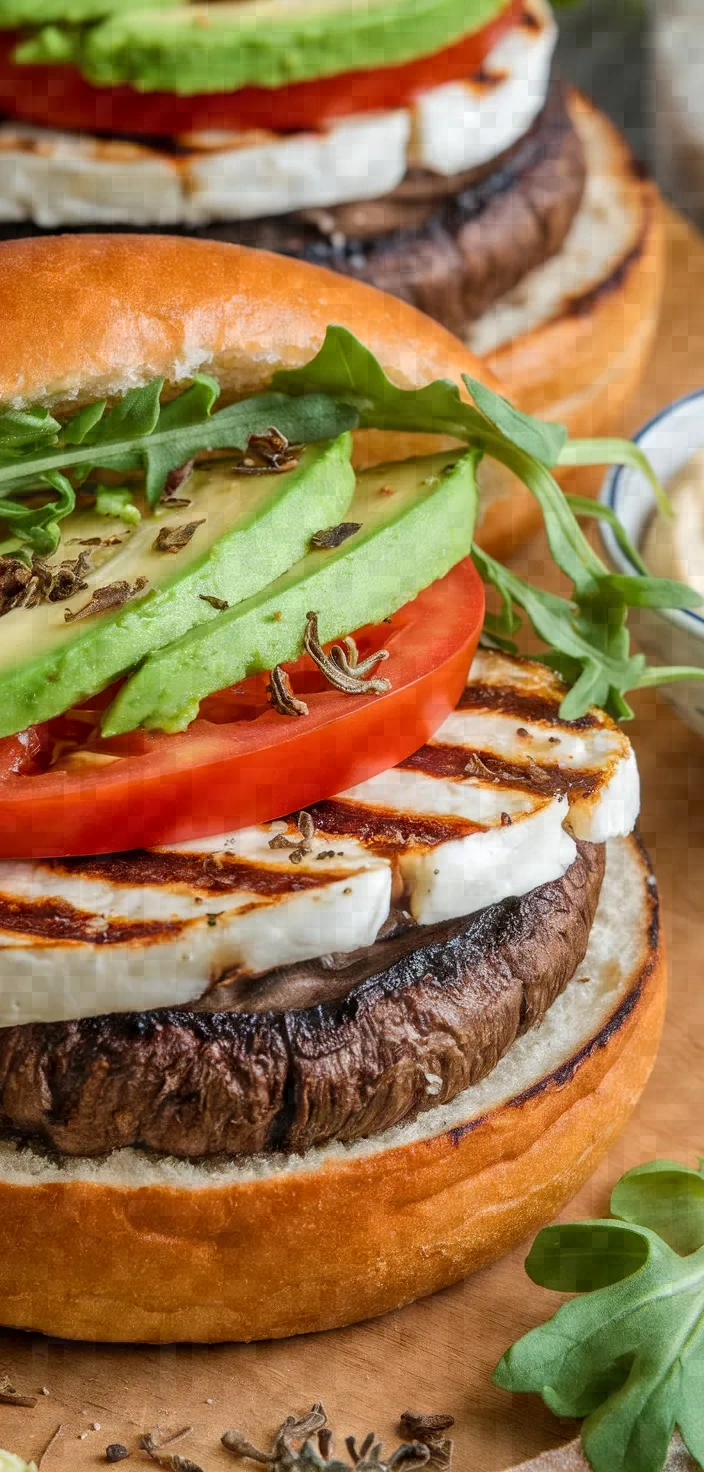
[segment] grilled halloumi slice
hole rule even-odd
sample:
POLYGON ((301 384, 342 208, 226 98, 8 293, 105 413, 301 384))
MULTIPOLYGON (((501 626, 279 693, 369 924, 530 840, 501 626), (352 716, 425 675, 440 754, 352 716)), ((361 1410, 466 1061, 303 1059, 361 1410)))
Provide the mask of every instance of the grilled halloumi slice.
POLYGON ((545 104, 557 31, 548 0, 526 0, 521 18, 492 48, 477 74, 424 91, 407 107, 350 115, 313 130, 286 133, 260 129, 185 134, 177 138, 178 147, 66 132, 9 121, 0 125, 0 221, 18 221, 29 217, 44 228, 126 224, 135 226, 202 225, 214 220, 249 220, 311 208, 323 211, 340 204, 383 197, 399 186, 409 168, 421 168, 445 177, 487 165, 517 143, 532 126, 545 104))
POLYGON ((171 1006, 193 1001, 230 972, 257 975, 275 966, 372 943, 390 910, 391 876, 388 864, 351 840, 335 849, 317 842, 313 853, 303 855, 298 831, 287 849, 269 846, 278 838, 269 827, 257 827, 168 849, 84 858, 0 863, 0 1026, 171 1006))
POLYGON ((222 982, 261 974, 272 968, 372 944, 394 904, 403 906, 419 926, 457 917, 559 878, 575 858, 575 837, 600 843, 632 831, 639 809, 638 770, 629 740, 607 716, 593 709, 575 723, 560 720, 561 681, 541 665, 480 650, 459 705, 430 742, 398 766, 312 808, 303 835, 293 818, 215 838, 144 852, 94 858, 0 863, 0 1026, 187 1004, 222 982))
POLYGON ((479 650, 459 705, 429 743, 399 765, 312 809, 316 830, 334 840, 348 833, 364 843, 370 853, 386 854, 394 869, 394 893, 406 903, 415 922, 426 925, 465 914, 512 895, 520 895, 563 874, 575 856, 575 837, 597 843, 632 832, 640 806, 639 778, 634 752, 627 737, 602 711, 592 710, 576 722, 561 721, 558 709, 566 691, 559 678, 539 664, 479 650))

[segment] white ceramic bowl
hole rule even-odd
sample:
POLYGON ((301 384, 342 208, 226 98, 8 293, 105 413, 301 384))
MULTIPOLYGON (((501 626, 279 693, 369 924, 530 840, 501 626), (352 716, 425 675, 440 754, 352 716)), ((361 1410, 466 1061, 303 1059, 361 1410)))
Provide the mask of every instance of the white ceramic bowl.
MULTIPOLYGON (((634 440, 647 455, 662 483, 666 484, 696 450, 704 449, 704 392, 704 388, 677 401, 659 413, 634 436, 634 440)), ((632 609, 628 617, 637 643, 652 663, 704 667, 704 612, 661 612, 645 609, 632 609)), ((644 474, 630 468, 614 468, 607 476, 600 492, 599 500, 616 512, 634 547, 641 549, 649 522, 656 508, 654 492, 644 474)), ((704 736, 704 682, 688 681, 662 687, 660 692, 698 734, 704 736)), ((604 522, 600 527, 601 539, 610 563, 620 572, 631 574, 638 572, 621 550, 610 527, 604 522)))

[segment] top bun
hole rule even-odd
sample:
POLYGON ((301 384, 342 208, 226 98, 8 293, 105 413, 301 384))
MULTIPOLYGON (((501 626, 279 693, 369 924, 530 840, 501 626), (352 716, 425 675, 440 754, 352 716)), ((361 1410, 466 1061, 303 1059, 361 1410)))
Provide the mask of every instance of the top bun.
POLYGON ((161 375, 174 385, 205 369, 221 381, 224 399, 245 396, 263 389, 278 369, 296 367, 308 361, 320 347, 328 324, 345 325, 373 351, 399 386, 419 386, 441 376, 460 382, 463 371, 492 384, 492 376, 474 355, 442 327, 402 301, 327 270, 270 253, 218 242, 174 237, 117 234, 26 239, 0 244, 0 402, 19 406, 38 402, 54 408, 114 396, 161 375))

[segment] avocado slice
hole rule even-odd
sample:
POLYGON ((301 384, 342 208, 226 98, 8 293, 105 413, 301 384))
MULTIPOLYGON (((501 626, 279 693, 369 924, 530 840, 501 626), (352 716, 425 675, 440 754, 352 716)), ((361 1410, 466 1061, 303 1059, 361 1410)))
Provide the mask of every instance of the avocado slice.
POLYGON ((172 732, 184 729, 197 716, 200 699, 250 675, 267 670, 300 654, 309 610, 318 613, 320 639, 326 641, 387 617, 455 565, 471 550, 477 499, 475 472, 479 452, 471 451, 458 458, 457 451, 378 467, 359 474, 348 517, 361 528, 334 550, 311 550, 297 565, 259 593, 151 656, 124 686, 105 715, 102 732, 109 737, 143 726, 172 732))
POLYGON ((15 58, 22 61, 71 62, 97 85, 128 83, 143 91, 168 91, 183 95, 235 90, 250 84, 274 88, 300 80, 383 66, 397 65, 440 50, 494 18, 503 8, 504 0, 415 0, 411 7, 407 0, 235 0, 219 0, 211 4, 123 7, 92 26, 73 29, 51 24, 19 46, 15 58))
POLYGON ((162 505, 157 516, 145 516, 136 527, 91 513, 74 513, 62 523, 62 544, 50 563, 54 566, 81 553, 81 545, 99 537, 103 544, 91 552, 92 566, 83 589, 60 602, 43 602, 33 608, 19 607, 3 615, 0 649, 0 737, 59 714, 99 691, 154 650, 171 643, 194 626, 218 618, 218 603, 233 604, 258 592, 302 557, 314 532, 341 521, 354 492, 355 478, 350 461, 352 438, 347 434, 304 450, 294 468, 278 474, 242 475, 223 462, 195 471, 177 493, 192 504, 175 510, 162 505), (67 623, 64 612, 80 613, 97 590, 119 581, 133 587, 146 578, 146 593, 125 603, 119 610, 67 623), (157 548, 184 541, 184 532, 199 523, 175 552, 157 548))
MULTIPOLYGON (((0 0, 0 28, 18 29, 28 26, 57 22, 67 26, 89 22, 129 8, 143 9, 143 0, 0 0)), ((170 7, 188 0, 149 0, 150 7, 170 7)))

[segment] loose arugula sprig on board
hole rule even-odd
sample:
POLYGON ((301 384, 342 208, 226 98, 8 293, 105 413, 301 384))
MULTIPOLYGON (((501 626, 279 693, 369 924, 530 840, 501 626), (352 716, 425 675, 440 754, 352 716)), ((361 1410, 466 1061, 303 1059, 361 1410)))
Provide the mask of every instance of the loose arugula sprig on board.
MULTIPOLYGON (((162 404, 163 379, 129 392, 110 409, 105 400, 82 408, 63 425, 45 409, 12 410, 0 416, 0 517, 21 555, 48 556, 58 547, 61 520, 74 509, 76 489, 96 472, 143 473, 146 502, 153 510, 162 496, 169 474, 199 455, 214 450, 245 450, 251 435, 266 433, 273 426, 294 443, 312 443, 358 427, 438 434, 468 443, 506 467, 528 487, 540 505, 552 557, 574 587, 569 599, 534 588, 475 547, 473 556, 481 575, 500 593, 502 613, 487 617, 487 630, 503 647, 512 649, 521 608, 550 650, 539 658, 561 673, 572 687, 560 711, 566 719, 580 716, 590 703, 599 703, 621 720, 633 714, 624 696, 628 690, 675 680, 704 678, 703 670, 686 667, 647 668, 643 655, 632 655, 626 622, 629 607, 691 608, 703 601, 691 589, 671 580, 651 578, 609 509, 562 493, 551 471, 557 466, 612 462, 636 467, 648 476, 663 507, 668 505, 643 453, 627 440, 569 441, 565 428, 526 416, 482 383, 465 376, 464 385, 473 402, 462 400, 457 384, 440 379, 420 389, 402 389, 390 382, 374 355, 344 328, 332 326, 315 358, 302 368, 278 372, 269 391, 213 412, 220 386, 208 374, 197 374, 185 392, 162 404), (610 520, 636 571, 632 577, 611 573, 583 534, 578 518, 592 515, 610 520), (48 489, 55 499, 39 499, 48 489)), ((127 491, 99 490, 97 508, 114 513, 118 496, 129 507, 127 491)))
POLYGON ((557 1416, 586 1417, 582 1431, 583 1448, 594 1472, 663 1472, 673 1431, 677 1426, 693 1458, 704 1467, 704 1164, 698 1172, 666 1159, 633 1169, 619 1181, 610 1200, 614 1219, 556 1225, 540 1232, 525 1263, 532 1281, 557 1291, 583 1294, 562 1306, 550 1321, 525 1335, 502 1358, 493 1376, 495 1384, 510 1391, 536 1391, 557 1416))

